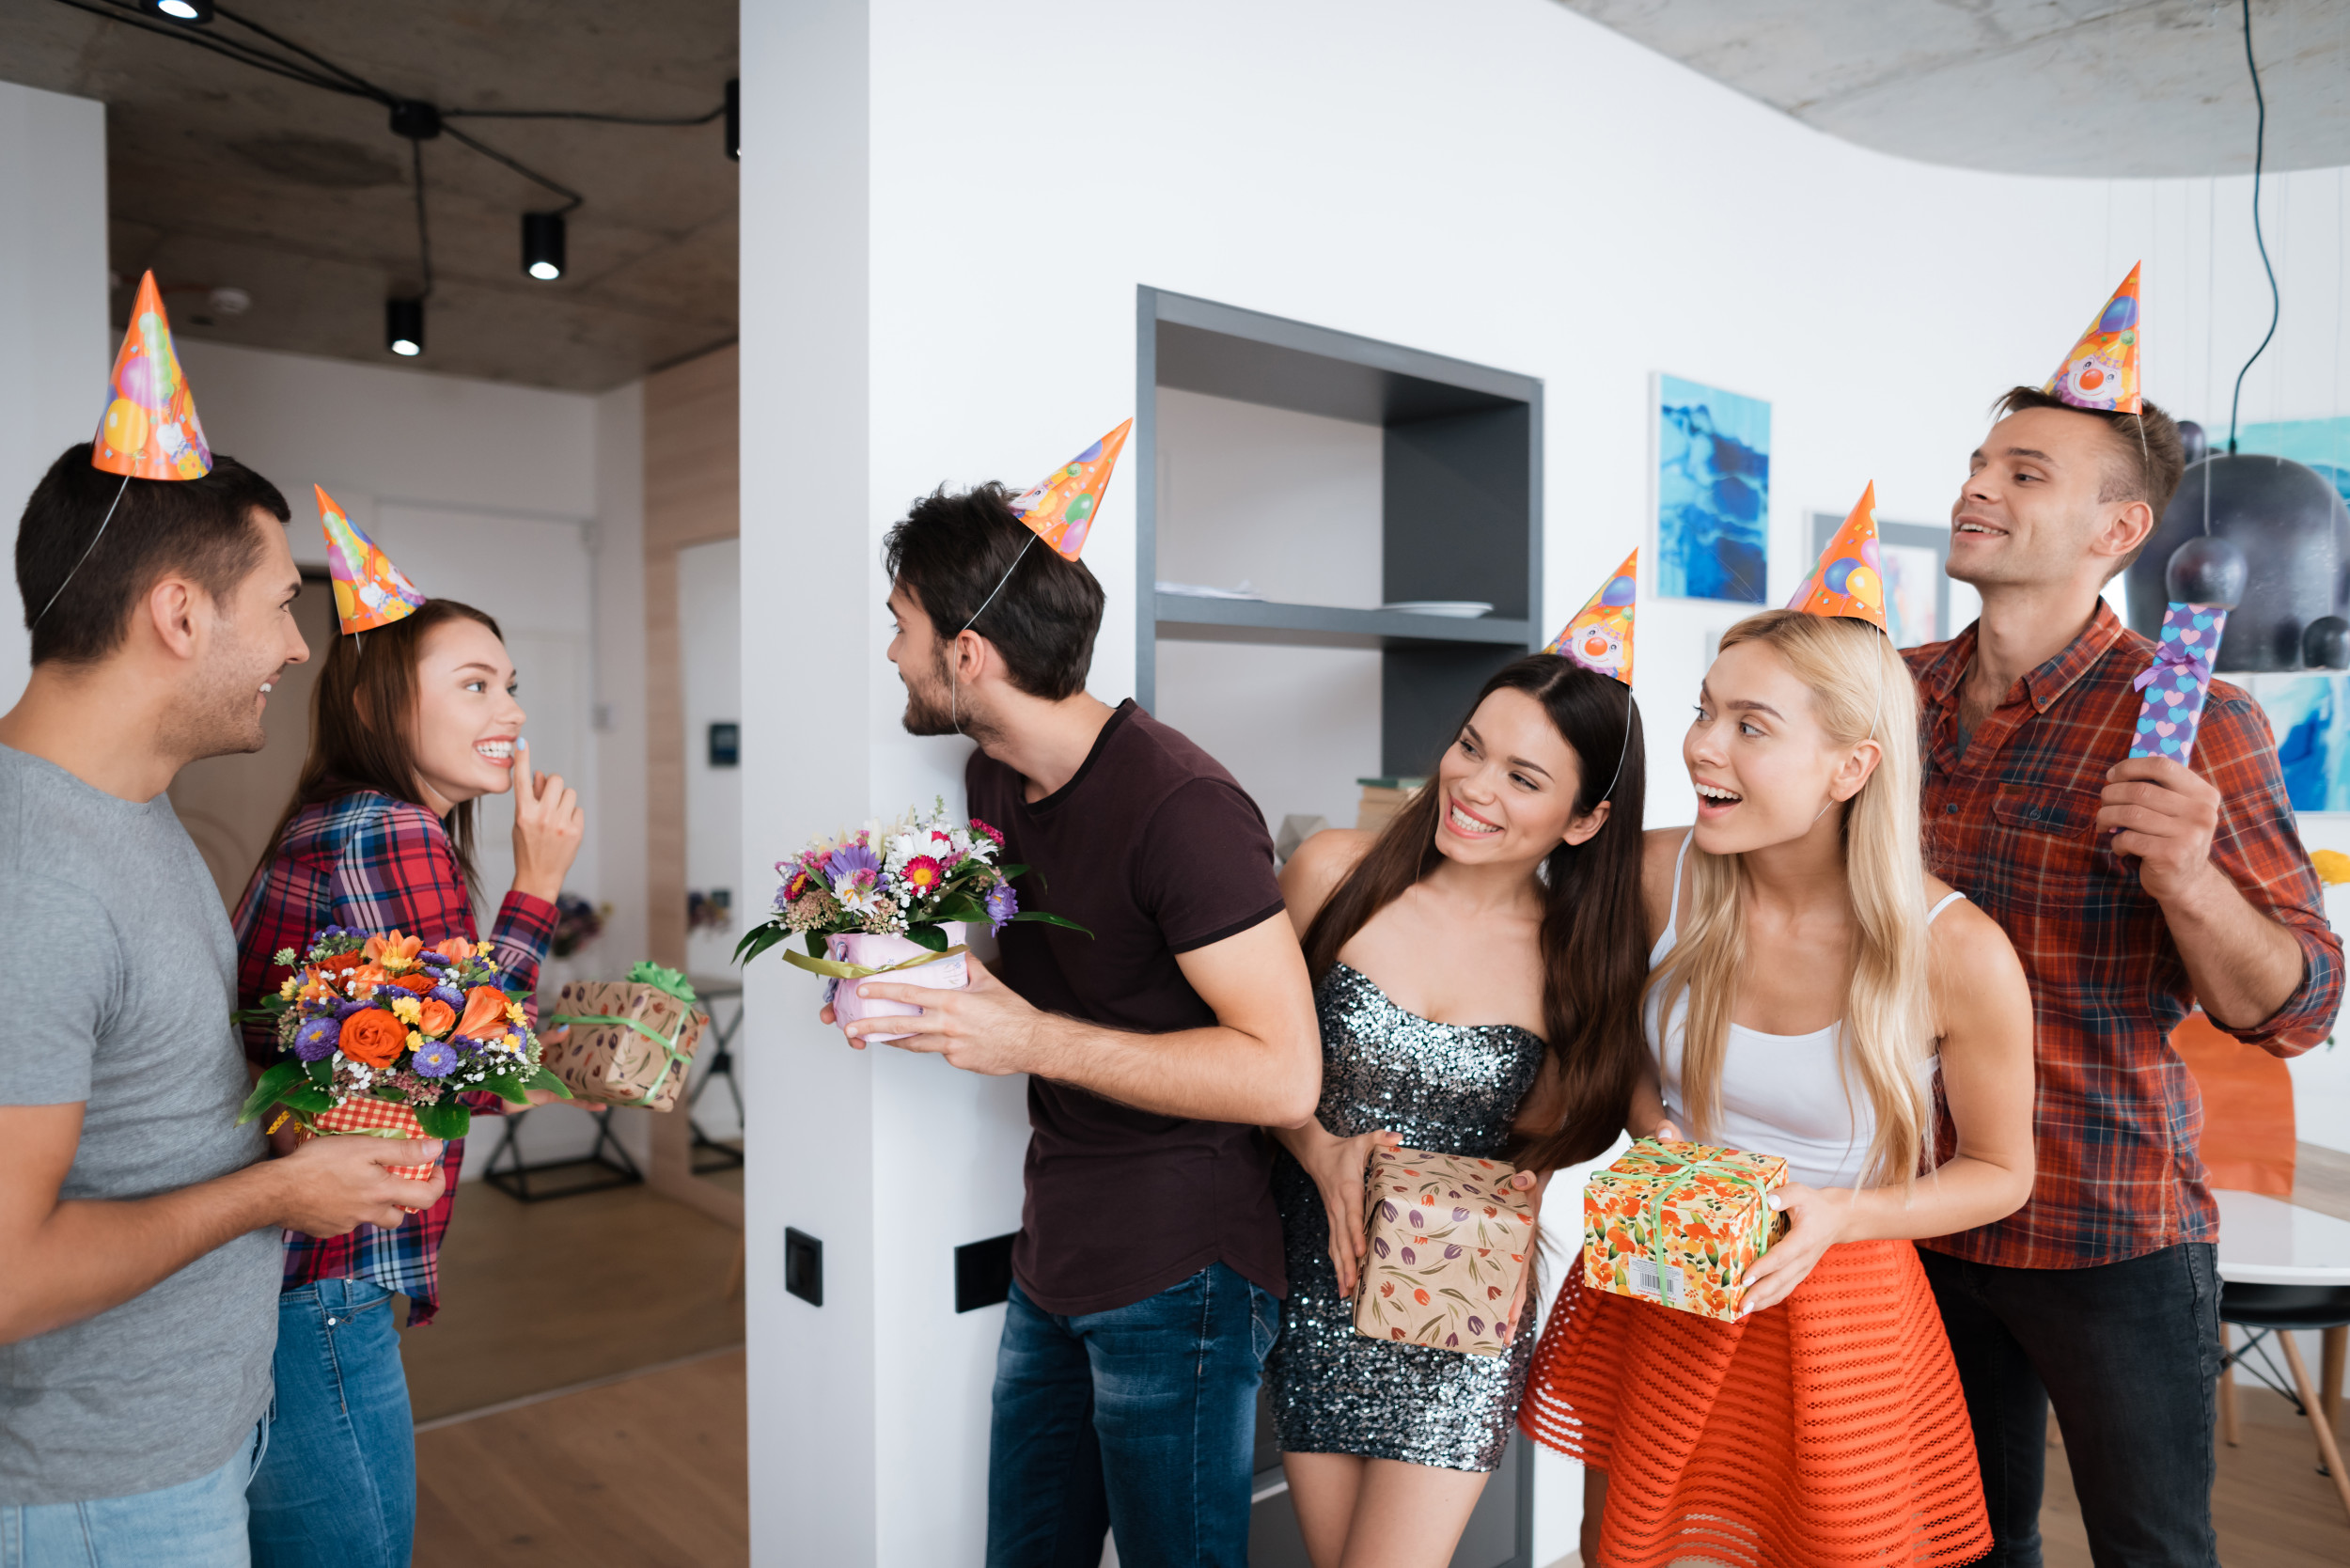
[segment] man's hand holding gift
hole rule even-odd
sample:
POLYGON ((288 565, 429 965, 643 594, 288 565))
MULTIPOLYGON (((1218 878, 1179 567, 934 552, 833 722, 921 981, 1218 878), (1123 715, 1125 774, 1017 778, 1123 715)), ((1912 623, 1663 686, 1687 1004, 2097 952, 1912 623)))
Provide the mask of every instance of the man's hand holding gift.
POLYGON ((2210 856, 2223 802, 2217 788, 2185 765, 2169 758, 2147 757, 2127 759, 2108 769, 2095 824, 2100 835, 2111 833, 2110 848, 2138 857, 2140 883, 2148 894, 2168 906, 2215 886, 2233 891, 2210 856))

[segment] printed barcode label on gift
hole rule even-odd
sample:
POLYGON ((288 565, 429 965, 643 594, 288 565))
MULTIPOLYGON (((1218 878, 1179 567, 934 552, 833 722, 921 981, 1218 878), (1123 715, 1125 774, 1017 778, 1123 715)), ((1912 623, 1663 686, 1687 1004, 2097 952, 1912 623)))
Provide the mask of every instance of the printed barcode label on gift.
POLYGON ((1678 1267, 1666 1266, 1660 1273, 1658 1265, 1652 1259, 1634 1259, 1629 1261, 1629 1278, 1632 1288, 1636 1294, 1677 1307, 1681 1305, 1684 1291, 1684 1272, 1678 1267))

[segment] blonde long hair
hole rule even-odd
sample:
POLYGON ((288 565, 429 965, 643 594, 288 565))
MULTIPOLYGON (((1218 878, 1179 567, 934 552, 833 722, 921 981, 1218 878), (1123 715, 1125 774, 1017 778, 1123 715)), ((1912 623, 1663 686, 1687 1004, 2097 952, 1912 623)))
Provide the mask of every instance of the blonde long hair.
MULTIPOLYGON (((1815 715, 1840 747, 1877 738, 1883 758, 1856 795, 1840 808, 1848 887, 1856 930, 1855 962, 1838 1034, 1847 1096, 1856 1080, 1875 1112, 1866 1178, 1878 1184, 1908 1184, 1919 1171, 1932 1137, 1932 1106, 1919 1069, 1934 1046, 1929 932, 1919 817, 1921 781, 1916 695, 1907 668, 1885 635, 1864 621, 1777 609, 1749 617, 1722 636, 1721 649, 1759 642, 1775 650, 1811 694, 1815 715)), ((1747 957, 1744 906, 1748 876, 1741 855, 1712 855, 1693 844, 1691 892, 1673 950, 1651 979, 1666 1018, 1684 992, 1688 1007, 1680 1077, 1691 1136, 1702 1141, 1716 1120, 1733 996, 1747 957)))

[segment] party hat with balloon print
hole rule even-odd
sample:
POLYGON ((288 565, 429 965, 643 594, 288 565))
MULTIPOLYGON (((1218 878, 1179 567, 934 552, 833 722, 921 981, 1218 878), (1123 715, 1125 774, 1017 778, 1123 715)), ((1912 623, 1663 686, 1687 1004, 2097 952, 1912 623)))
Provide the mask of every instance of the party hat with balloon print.
POLYGON ((1011 510, 1044 541, 1068 560, 1077 560, 1134 420, 1130 418, 1011 502, 1011 510))
POLYGON ((197 478, 211 472, 212 458, 173 340, 162 298, 151 271, 142 275, 124 338, 110 377, 109 400, 93 443, 92 463, 102 471, 142 479, 179 480, 197 478))
POLYGON ((1630 685, 1634 675, 1634 619, 1637 602, 1637 547, 1632 552, 1543 651, 1564 657, 1584 667, 1630 685))
POLYGON ((1812 614, 1865 619, 1882 631, 1887 630, 1886 596, 1873 485, 1872 481, 1786 607, 1812 614))
POLYGON ((337 609, 342 633, 354 634, 378 628, 411 615, 427 601, 323 490, 314 484, 325 536, 337 609))
POLYGON ((2139 373, 2139 263, 2136 265, 2042 390, 2073 406, 2089 410, 2142 413, 2139 373))

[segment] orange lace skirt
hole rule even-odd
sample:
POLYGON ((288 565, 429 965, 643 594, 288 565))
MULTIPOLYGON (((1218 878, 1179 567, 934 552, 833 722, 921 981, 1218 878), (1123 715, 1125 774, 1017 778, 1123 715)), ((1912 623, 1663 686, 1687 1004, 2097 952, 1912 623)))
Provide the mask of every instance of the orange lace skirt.
POLYGON ((1518 1421, 1524 1433, 1608 1476, 1599 1553, 1605 1568, 1662 1568, 1684 1560, 1742 1568, 1839 1564, 1959 1565, 1985 1555, 1993 1545, 1965 1399, 1935 1300, 1911 1243, 1879 1241, 1834 1246, 1787 1301, 1736 1324, 1713 1320, 1586 1288, 1579 1256, 1574 1260, 1536 1350, 1518 1421))

